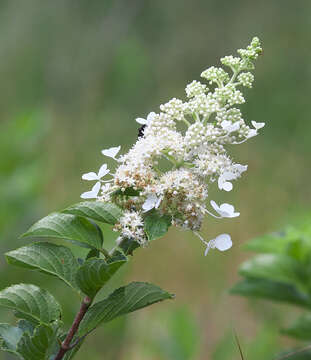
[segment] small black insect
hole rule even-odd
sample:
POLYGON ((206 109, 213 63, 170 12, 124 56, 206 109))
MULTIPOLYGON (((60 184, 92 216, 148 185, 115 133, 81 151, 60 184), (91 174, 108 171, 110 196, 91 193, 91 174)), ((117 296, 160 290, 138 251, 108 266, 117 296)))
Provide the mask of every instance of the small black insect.
POLYGON ((144 135, 144 131, 146 127, 145 123, 144 125, 141 126, 138 131, 138 138, 145 136, 144 135))

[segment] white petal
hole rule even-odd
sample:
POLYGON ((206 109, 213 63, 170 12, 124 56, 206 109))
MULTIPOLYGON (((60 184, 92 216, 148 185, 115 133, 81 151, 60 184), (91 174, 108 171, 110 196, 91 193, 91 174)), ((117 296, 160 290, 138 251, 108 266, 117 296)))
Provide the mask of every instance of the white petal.
POLYGON ((224 203, 220 205, 220 210, 228 214, 230 214, 234 213, 234 206, 231 205, 226 203, 224 203))
POLYGON ((232 122, 227 120, 223 120, 225 121, 222 121, 220 125, 221 125, 221 127, 225 130, 232 125, 232 122))
POLYGON ((250 129, 248 133, 247 138, 250 138, 258 135, 257 130, 255 129, 250 129))
POLYGON ((222 189, 228 192, 229 191, 231 191, 233 187, 232 183, 231 183, 227 181, 228 182, 224 182, 222 186, 222 189))
POLYGON ((153 120, 156 115, 156 113, 154 112, 150 112, 147 117, 147 125, 149 125, 152 120, 153 120))
POLYGON ((234 212, 234 206, 230 204, 225 203, 220 205, 220 210, 224 217, 236 217, 240 215, 240 213, 238 212, 234 212))
POLYGON ((98 194, 99 191, 101 186, 100 182, 97 182, 93 187, 91 190, 92 191, 84 192, 85 193, 81 194, 81 198, 86 199, 90 199, 97 198, 98 194))
POLYGON ((99 170, 98 175, 98 179, 100 179, 109 173, 109 169, 107 169, 107 164, 103 164, 99 170))
POLYGON ((230 133, 236 131, 240 128, 240 126, 239 122, 232 123, 231 121, 225 120, 221 123, 222 128, 230 133))
POLYGON ((215 246, 218 250, 223 251, 225 251, 231 248, 232 246, 232 242, 231 238, 229 234, 221 234, 215 238, 215 246))
POLYGON ((219 207, 215 201, 211 200, 210 203, 211 205, 215 210, 216 211, 218 212, 219 211, 219 207))
POLYGON ((90 173, 83 174, 82 177, 83 180, 93 181, 94 180, 98 180, 98 175, 94 172, 88 172, 90 173))
POLYGON ((229 132, 234 132, 238 130, 239 130, 240 126, 240 123, 239 122, 235 122, 231 127, 231 131, 229 132))
POLYGON ((142 207, 145 213, 146 212, 154 208, 158 200, 157 196, 153 194, 152 194, 150 195, 149 195, 142 206, 142 207))
POLYGON ((204 253, 204 256, 207 256, 208 252, 209 252, 210 248, 211 247, 207 246, 204 253))
POLYGON ((121 148, 121 146, 117 146, 119 147, 110 147, 112 148, 102 150, 102 154, 108 157, 115 158, 116 154, 117 155, 121 148))
POLYGON ((146 119, 140 118, 136 118, 136 122, 142 125, 147 125, 148 121, 146 119))
POLYGON ((264 124, 266 123, 262 122, 251 121, 252 124, 255 129, 257 130, 264 127, 266 125, 264 124))

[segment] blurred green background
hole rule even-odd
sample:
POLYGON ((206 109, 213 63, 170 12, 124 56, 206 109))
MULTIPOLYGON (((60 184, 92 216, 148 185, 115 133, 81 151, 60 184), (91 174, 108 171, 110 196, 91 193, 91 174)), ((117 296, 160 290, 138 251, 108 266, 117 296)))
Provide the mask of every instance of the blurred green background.
MULTIPOLYGON (((292 317, 285 308, 262 302, 258 304, 228 295, 228 290, 238 278, 237 267, 248 255, 239 248, 248 238, 277 229, 301 216, 310 206, 311 191, 310 146, 311 116, 309 107, 311 88, 311 2, 286 0, 263 1, 185 0, 158 1, 142 0, 53 0, 0 0, 0 7, 0 248, 2 253, 26 243, 17 237, 40 217, 78 201, 80 195, 89 186, 81 181, 81 173, 98 169, 104 160, 99 150, 121 144, 124 152, 136 141, 138 126, 134 118, 144 116, 172 97, 184 97, 184 87, 209 66, 219 64, 219 58, 247 45, 253 36, 260 36, 265 51, 257 63, 254 88, 246 91, 247 103, 241 107, 246 119, 267 122, 261 135, 234 149, 235 160, 243 164, 249 164, 249 170, 236 184, 234 190, 221 199, 234 204, 242 216, 236 219, 218 222, 207 219, 203 230, 207 239, 225 231, 232 235, 234 246, 228 253, 211 252, 205 259, 200 242, 190 234, 171 230, 166 237, 137 252, 132 262, 111 287, 133 280, 150 281, 176 294, 176 299, 113 322, 89 338, 76 359, 165 360, 232 360, 240 358, 232 331, 237 333, 248 360, 273 359, 278 350, 296 343, 276 333, 282 318, 292 317)), ((64 285, 42 275, 7 266, 3 256, 0 260, 1 288, 16 282, 34 282, 54 291, 66 310, 66 321, 70 321, 78 305, 64 285)), ((11 319, 11 315, 1 311, 2 320, 11 319)))

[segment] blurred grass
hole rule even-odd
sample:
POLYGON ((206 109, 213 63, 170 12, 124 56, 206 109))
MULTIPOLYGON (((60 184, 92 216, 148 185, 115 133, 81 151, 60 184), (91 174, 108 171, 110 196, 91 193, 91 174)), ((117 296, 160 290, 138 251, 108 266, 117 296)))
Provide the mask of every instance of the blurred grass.
MULTIPOLYGON (((199 351, 193 354, 193 360, 210 358, 220 340, 227 336, 229 342, 234 340, 228 333, 232 323, 242 341, 255 348, 246 359, 256 359, 256 348, 266 341, 268 347, 262 358, 283 346, 287 340, 274 335, 274 322, 279 321, 278 313, 287 309, 267 306, 265 313, 255 305, 251 306, 243 299, 229 297, 226 291, 237 280, 237 266, 246 256, 238 246, 251 237, 280 228, 290 219, 299 217, 310 204, 310 135, 311 127, 309 105, 311 85, 311 51, 310 47, 311 3, 307 1, 276 0, 272 1, 176 0, 168 1, 118 0, 85 2, 81 0, 43 2, 38 0, 18 1, 1 0, 0 5, 0 183, 0 249, 4 252, 24 243, 16 237, 39 217, 79 200, 79 195, 88 186, 80 181, 82 173, 98 168, 103 160, 100 153, 101 148, 121 144, 124 151, 135 141, 138 127, 134 120, 137 116, 143 117, 150 111, 157 111, 158 105, 173 97, 183 97, 184 86, 199 75, 204 68, 218 64, 219 58, 245 46, 255 34, 263 40, 264 54, 257 63, 255 87, 247 92, 248 102, 242 108, 246 119, 267 122, 262 135, 233 150, 238 163, 249 163, 249 170, 224 199, 235 204, 241 215, 238 220, 218 222, 207 219, 204 233, 210 238, 221 232, 231 232, 235 247, 228 254, 212 253, 205 259, 200 243, 189 234, 172 230, 167 237, 138 252, 126 276, 127 280, 149 280, 177 294, 174 304, 157 306, 141 313, 138 319, 131 317, 115 322, 89 340, 76 359, 127 359, 130 353, 133 359, 171 359, 171 353, 160 344, 161 337, 151 337, 151 330, 155 331, 158 323, 163 327, 165 341, 173 347, 176 330, 160 319, 170 316, 183 319, 176 309, 188 304, 188 315, 199 328, 193 332, 200 335, 199 351), (146 332, 142 322, 150 327, 149 346, 144 347, 146 332)), ((38 274, 7 267, 2 256, 0 286, 7 286, 10 282, 33 281, 55 291, 68 313, 67 322, 76 310, 68 291, 55 281, 38 274)), ((239 358, 234 344, 227 357, 231 359, 239 358)), ((225 355, 219 355, 214 360, 226 360, 225 355)))

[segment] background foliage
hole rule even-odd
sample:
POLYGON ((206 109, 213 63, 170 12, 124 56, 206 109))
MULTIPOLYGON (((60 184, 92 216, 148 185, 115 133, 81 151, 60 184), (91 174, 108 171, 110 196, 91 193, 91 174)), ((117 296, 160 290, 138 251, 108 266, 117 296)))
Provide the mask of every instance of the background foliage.
MULTIPOLYGON (((247 104, 242 107, 248 120, 267 121, 262 135, 233 151, 240 162, 249 164, 249 170, 230 194, 226 194, 226 200, 233 203, 241 213, 239 220, 220 225, 209 218, 204 232, 211 238, 221 232, 231 232, 235 247, 227 254, 214 253, 205 258, 199 243, 188 234, 171 230, 166 238, 155 242, 147 249, 138 251, 134 262, 114 280, 113 287, 121 285, 127 270, 127 282, 135 280, 153 282, 178 295, 175 301, 143 311, 134 322, 132 316, 112 322, 88 342, 77 358, 101 359, 103 347, 106 359, 200 359, 213 358, 221 360, 239 358, 231 329, 237 332, 249 360, 267 358, 281 349, 295 344, 291 339, 275 335, 280 324, 290 308, 262 303, 249 303, 240 298, 228 296, 226 290, 236 282, 238 265, 248 254, 242 252, 239 246, 248 239, 283 227, 290 219, 293 224, 310 205, 310 148, 309 144, 311 125, 309 108, 311 63, 310 36, 311 3, 306 0, 295 2, 288 0, 263 1, 175 0, 170 1, 112 0, 87 2, 79 0, 44 2, 38 0, 20 1, 1 0, 0 5, 0 194, 0 248, 2 253, 26 244, 27 240, 18 238, 32 223, 44 215, 78 201, 80 193, 86 189, 80 178, 82 173, 98 168, 102 161, 100 149, 120 144, 125 150, 135 141, 137 134, 136 116, 143 116, 171 97, 182 97, 185 85, 200 74, 206 66, 215 65, 220 57, 246 45, 255 34, 263 41, 264 54, 258 62, 254 89, 249 91, 247 104), (179 323, 186 324, 194 331, 179 334, 179 323)), ((0 261, 1 273, 0 288, 21 281, 43 285, 65 304, 66 322, 70 321, 75 309, 69 291, 53 281, 34 273, 7 267, 3 256, 0 261)), ((1 321, 10 321, 10 315, 2 311, 1 321)), ((113 241, 112 234, 105 241, 113 241)))

